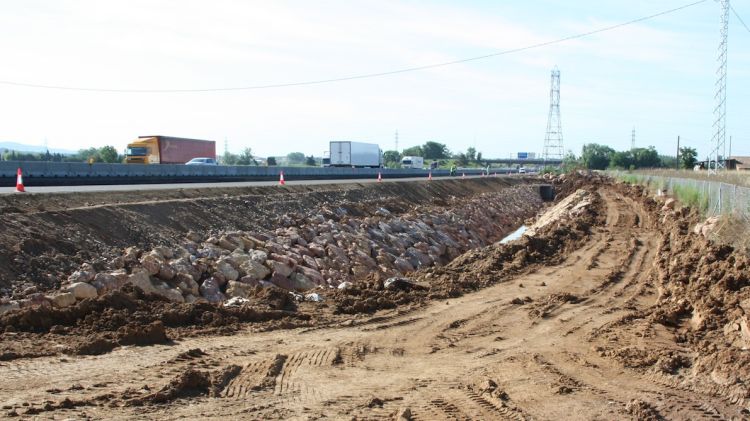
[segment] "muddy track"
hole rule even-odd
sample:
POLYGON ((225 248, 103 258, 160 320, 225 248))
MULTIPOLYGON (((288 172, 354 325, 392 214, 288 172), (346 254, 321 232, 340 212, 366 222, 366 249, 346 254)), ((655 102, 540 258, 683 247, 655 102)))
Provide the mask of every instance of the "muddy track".
POLYGON ((93 357, 49 357, 0 363, 0 394, 6 412, 60 418, 82 416, 113 419, 161 418, 284 419, 391 419, 407 408, 412 420, 639 419, 744 419, 740 399, 687 386, 670 376, 640 369, 637 351, 642 344, 660 344, 665 348, 679 348, 673 333, 661 324, 629 323, 635 312, 653 307, 657 299, 654 268, 660 236, 655 217, 638 202, 608 185, 599 190, 606 212, 606 223, 593 229, 588 241, 554 266, 544 266, 458 298, 435 300, 424 306, 380 312, 373 316, 357 317, 341 326, 191 338, 169 345, 119 348, 109 354, 93 357), (166 403, 148 404, 149 400, 169 384, 177 388, 166 403), (186 372, 204 373, 205 382, 179 383, 186 372), (631 345, 635 355, 613 355, 614 350, 631 345))

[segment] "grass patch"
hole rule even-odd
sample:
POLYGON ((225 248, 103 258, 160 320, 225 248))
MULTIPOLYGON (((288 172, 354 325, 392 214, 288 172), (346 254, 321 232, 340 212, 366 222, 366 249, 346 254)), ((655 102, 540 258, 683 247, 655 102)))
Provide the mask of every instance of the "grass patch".
POLYGON ((673 194, 679 201, 685 205, 699 210, 701 214, 705 216, 709 205, 709 197, 702 189, 698 189, 690 186, 673 185, 673 194))

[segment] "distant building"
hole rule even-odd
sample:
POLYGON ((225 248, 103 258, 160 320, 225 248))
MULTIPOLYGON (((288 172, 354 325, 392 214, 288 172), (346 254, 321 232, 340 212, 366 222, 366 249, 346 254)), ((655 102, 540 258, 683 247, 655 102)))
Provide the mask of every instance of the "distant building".
POLYGON ((726 168, 732 170, 745 171, 750 170, 750 156, 731 156, 726 162, 726 168))

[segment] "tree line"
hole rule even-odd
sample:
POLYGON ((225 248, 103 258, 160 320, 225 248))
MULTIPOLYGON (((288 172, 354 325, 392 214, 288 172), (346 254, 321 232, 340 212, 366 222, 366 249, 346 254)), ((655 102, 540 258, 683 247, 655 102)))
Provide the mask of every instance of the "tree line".
POLYGON ((124 161, 124 155, 119 154, 113 146, 106 146, 98 148, 93 147, 86 149, 82 149, 73 154, 51 153, 49 151, 41 152, 27 152, 11 150, 5 150, 0 157, 4 161, 25 161, 48 162, 93 162, 118 163, 124 161))
POLYGON ((681 147, 677 157, 664 155, 660 155, 652 145, 647 148, 635 148, 624 151, 617 151, 608 146, 594 143, 588 143, 583 146, 581 156, 577 158, 570 150, 563 160, 563 167, 569 168, 578 167, 597 170, 612 169, 624 169, 629 170, 641 168, 675 168, 692 169, 697 161, 697 152, 695 148, 681 147))

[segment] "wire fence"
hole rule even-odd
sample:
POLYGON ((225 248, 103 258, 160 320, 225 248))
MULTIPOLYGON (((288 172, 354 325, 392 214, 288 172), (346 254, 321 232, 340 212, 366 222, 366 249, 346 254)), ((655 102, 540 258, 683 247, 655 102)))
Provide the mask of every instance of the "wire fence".
POLYGON ((717 181, 673 177, 621 172, 613 172, 613 176, 619 179, 648 186, 662 193, 673 195, 687 205, 697 207, 708 217, 723 215, 733 216, 746 222, 750 222, 750 188, 733 184, 717 181))

